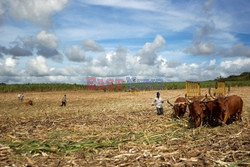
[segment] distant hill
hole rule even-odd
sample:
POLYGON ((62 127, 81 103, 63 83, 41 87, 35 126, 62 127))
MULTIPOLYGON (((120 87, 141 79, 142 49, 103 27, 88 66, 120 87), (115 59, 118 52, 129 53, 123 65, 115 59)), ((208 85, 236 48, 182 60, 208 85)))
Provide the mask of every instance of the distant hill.
POLYGON ((217 78, 218 80, 227 81, 245 81, 250 80, 250 72, 243 72, 242 74, 238 75, 231 75, 226 78, 217 78))

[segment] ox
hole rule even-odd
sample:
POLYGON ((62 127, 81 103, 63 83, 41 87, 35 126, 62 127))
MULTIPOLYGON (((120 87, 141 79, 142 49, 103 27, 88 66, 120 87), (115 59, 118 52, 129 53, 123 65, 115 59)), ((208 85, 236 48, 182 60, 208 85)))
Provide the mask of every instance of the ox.
POLYGON ((172 117, 178 118, 182 118, 186 112, 187 105, 186 100, 184 97, 179 97, 175 100, 174 104, 170 103, 167 99, 167 103, 171 105, 172 106, 174 111, 172 115, 174 116, 172 117))
POLYGON ((190 112, 190 116, 189 125, 191 128, 195 128, 200 126, 204 123, 207 123, 212 126, 216 126, 220 124, 221 120, 222 122, 224 117, 223 118, 222 108, 221 106, 223 103, 223 101, 221 101, 225 98, 220 97, 214 100, 210 100, 209 98, 205 97, 204 99, 198 100, 200 99, 195 99, 192 101, 186 98, 190 112), (219 106, 219 100, 222 104, 220 105, 219 106))
POLYGON ((206 101, 201 102, 201 104, 200 105, 204 113, 206 113, 206 114, 208 121, 209 125, 214 126, 216 126, 220 124, 221 117, 220 119, 219 116, 220 118, 220 113, 221 109, 219 105, 216 104, 213 100, 207 99, 206 100, 206 101))
POLYGON ((190 127, 197 127, 201 125, 204 120, 208 120, 208 123, 213 126, 219 125, 222 120, 222 125, 223 127, 226 123, 230 123, 237 116, 239 121, 241 121, 241 118, 243 103, 242 99, 238 96, 234 95, 230 96, 226 97, 220 96, 216 98, 214 96, 210 96, 214 99, 212 100, 211 100, 207 98, 200 100, 196 99, 192 101, 186 98, 189 107, 190 113, 190 117, 189 124, 190 122, 190 127))
MULTIPOLYGON (((211 94, 211 90, 209 87, 209 92, 210 96, 214 99, 213 104, 217 109, 217 111, 213 112, 213 116, 211 116, 221 120, 222 122, 223 120, 222 125, 224 125, 228 122, 233 122, 231 121, 236 120, 237 115, 240 122, 242 119, 241 117, 243 105, 243 101, 240 96, 235 95, 223 97, 224 96, 215 97, 211 94)), ((228 87, 228 94, 230 91, 230 87, 228 87)))
MULTIPOLYGON (((214 126, 219 124, 220 107, 221 106, 216 105, 216 103, 212 100, 205 95, 206 96, 200 96, 196 98, 191 98, 191 100, 194 100, 194 104, 192 104, 189 106, 190 110, 190 115, 192 111, 192 115, 191 119, 193 119, 195 123, 195 116, 193 115, 202 115, 204 121, 209 124, 209 125, 214 126)), ((213 97, 211 94, 210 90, 209 88, 209 93, 211 97, 213 97)), ((196 118, 199 119, 199 117, 196 118)), ((191 102, 190 100, 189 103, 191 102)))
POLYGON ((233 96, 223 97, 219 97, 214 99, 214 103, 220 110, 216 111, 218 112, 218 117, 222 122, 223 127, 231 117, 232 120, 234 117, 238 117, 238 120, 241 121, 242 119, 241 115, 242 115, 243 102, 242 98, 236 95, 231 95, 233 96))
POLYGON ((186 102, 187 100, 189 111, 190 111, 189 118, 190 116, 189 123, 189 127, 191 128, 195 128, 201 126, 208 116, 208 113, 204 112, 203 108, 202 103, 206 98, 207 97, 202 97, 192 98, 192 100, 191 100, 186 97, 185 96, 186 102))
POLYGON ((26 102, 25 103, 26 106, 31 105, 32 106, 33 105, 33 101, 31 100, 30 100, 26 102))

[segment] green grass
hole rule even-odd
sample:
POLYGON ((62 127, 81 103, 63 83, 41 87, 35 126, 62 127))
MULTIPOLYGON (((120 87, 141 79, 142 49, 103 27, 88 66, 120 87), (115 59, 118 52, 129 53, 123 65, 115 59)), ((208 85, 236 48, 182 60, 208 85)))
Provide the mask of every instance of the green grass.
POLYGON ((14 84, 0 85, 0 92, 23 92, 36 91, 40 92, 49 91, 57 91, 74 90, 81 90, 85 89, 86 86, 82 85, 74 84, 60 84, 54 83, 48 84, 45 83, 41 84, 14 84))
MULTIPOLYGON (((44 84, 0 84, 0 92, 28 92, 35 91, 39 92, 54 91, 65 91, 69 90, 73 91, 82 90, 86 90, 86 85, 72 84, 66 84, 50 83, 44 84)), ((147 90, 152 90, 159 89, 159 88, 159 84, 162 84, 162 87, 160 89, 169 89, 167 90, 176 89, 185 89, 185 82, 163 82, 163 83, 154 83, 151 85, 145 83, 135 84, 136 89, 137 88, 143 88, 147 90)), ((250 86, 250 80, 247 80, 243 81, 226 81, 227 86, 235 87, 250 86)), ((201 88, 215 87, 215 81, 201 81, 200 84, 201 88)), ((114 89, 108 89, 105 91, 125 91, 129 86, 127 88, 127 84, 122 84, 122 89, 116 89, 116 85, 114 85, 114 89)), ((103 88, 97 88, 99 89, 94 89, 97 90, 103 90, 103 88)))
POLYGON ((78 151, 80 149, 89 150, 91 153, 93 149, 105 148, 110 147, 117 147, 119 143, 126 141, 118 138, 112 140, 92 138, 87 138, 89 139, 81 139, 83 140, 77 142, 70 140, 54 140, 48 139, 43 141, 36 139, 24 139, 21 141, 16 142, 14 141, 4 142, 0 141, 0 143, 3 143, 8 144, 11 149, 17 154, 27 153, 34 154, 41 152, 54 153, 59 154, 70 153, 78 151))
MULTIPOLYGON (((9 146, 15 153, 20 155, 24 153, 27 153, 31 155, 42 152, 49 153, 54 153, 59 155, 68 154, 73 154, 77 152, 82 150, 88 155, 93 154, 95 150, 109 148, 117 148, 119 144, 124 143, 131 142, 135 142, 138 146, 144 143, 148 145, 151 144, 161 142, 165 142, 169 139, 174 138, 184 138, 191 133, 191 130, 181 129, 175 133, 173 133, 173 129, 169 128, 165 133, 160 132, 156 133, 149 133, 139 132, 135 133, 131 131, 127 131, 126 133, 116 136, 112 136, 105 138, 100 136, 90 137, 85 134, 82 139, 77 141, 65 139, 64 137, 68 135, 69 136, 75 132, 55 131, 48 134, 48 138, 46 140, 34 139, 22 138, 17 141, 5 138, 0 139, 0 143, 1 143, 9 146)), ((202 138, 209 137, 205 134, 202 134, 202 138)), ((195 133, 198 133, 198 130, 196 128, 195 133)), ((81 133, 77 135, 82 135, 81 133)))
POLYGON ((48 138, 45 140, 35 139, 21 138, 17 141, 7 138, 1 138, 0 143, 1 143, 9 146, 15 153, 20 155, 24 153, 27 153, 31 155, 42 152, 59 154, 58 155, 75 153, 82 150, 87 154, 93 154, 95 150, 101 149, 102 150, 106 148, 117 148, 119 144, 124 143, 130 142, 134 142, 139 145, 143 143, 149 144, 152 143, 166 141, 167 139, 167 134, 157 133, 151 134, 153 133, 145 133, 141 132, 135 133, 131 131, 127 131, 126 133, 121 134, 117 136, 104 137, 98 136, 90 137, 86 134, 76 134, 82 136, 82 139, 77 141, 71 140, 64 138, 64 137, 72 135, 75 132, 63 131, 55 131, 48 134, 48 138))

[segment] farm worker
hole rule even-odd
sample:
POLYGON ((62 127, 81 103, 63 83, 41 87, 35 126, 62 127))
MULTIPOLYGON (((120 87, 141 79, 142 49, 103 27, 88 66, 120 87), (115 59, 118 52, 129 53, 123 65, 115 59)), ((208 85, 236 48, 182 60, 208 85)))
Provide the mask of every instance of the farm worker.
POLYGON ((157 91, 156 96, 153 100, 152 102, 152 106, 154 106, 155 104, 157 111, 157 115, 162 115, 163 113, 163 108, 162 103, 164 102, 160 96, 160 92, 158 92, 157 91))
POLYGON ((66 106, 66 95, 64 95, 62 99, 62 103, 61 106, 66 106))
POLYGON ((24 97, 23 93, 19 94, 18 95, 18 100, 22 102, 24 97))

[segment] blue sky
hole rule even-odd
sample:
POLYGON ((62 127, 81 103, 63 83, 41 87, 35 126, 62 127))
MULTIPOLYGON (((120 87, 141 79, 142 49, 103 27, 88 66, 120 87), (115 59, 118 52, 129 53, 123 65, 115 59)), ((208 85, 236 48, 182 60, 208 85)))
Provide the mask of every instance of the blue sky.
POLYGON ((102 78, 124 78, 128 76, 135 76, 139 78, 160 78, 166 81, 178 81, 193 80, 198 81, 212 79, 221 76, 225 77, 231 75, 239 74, 246 71, 250 71, 250 1, 244 0, 161 0, 155 1, 147 0, 42 0, 1 0, 0 8, 0 82, 9 83, 48 83, 52 82, 85 83, 87 75, 102 78))

